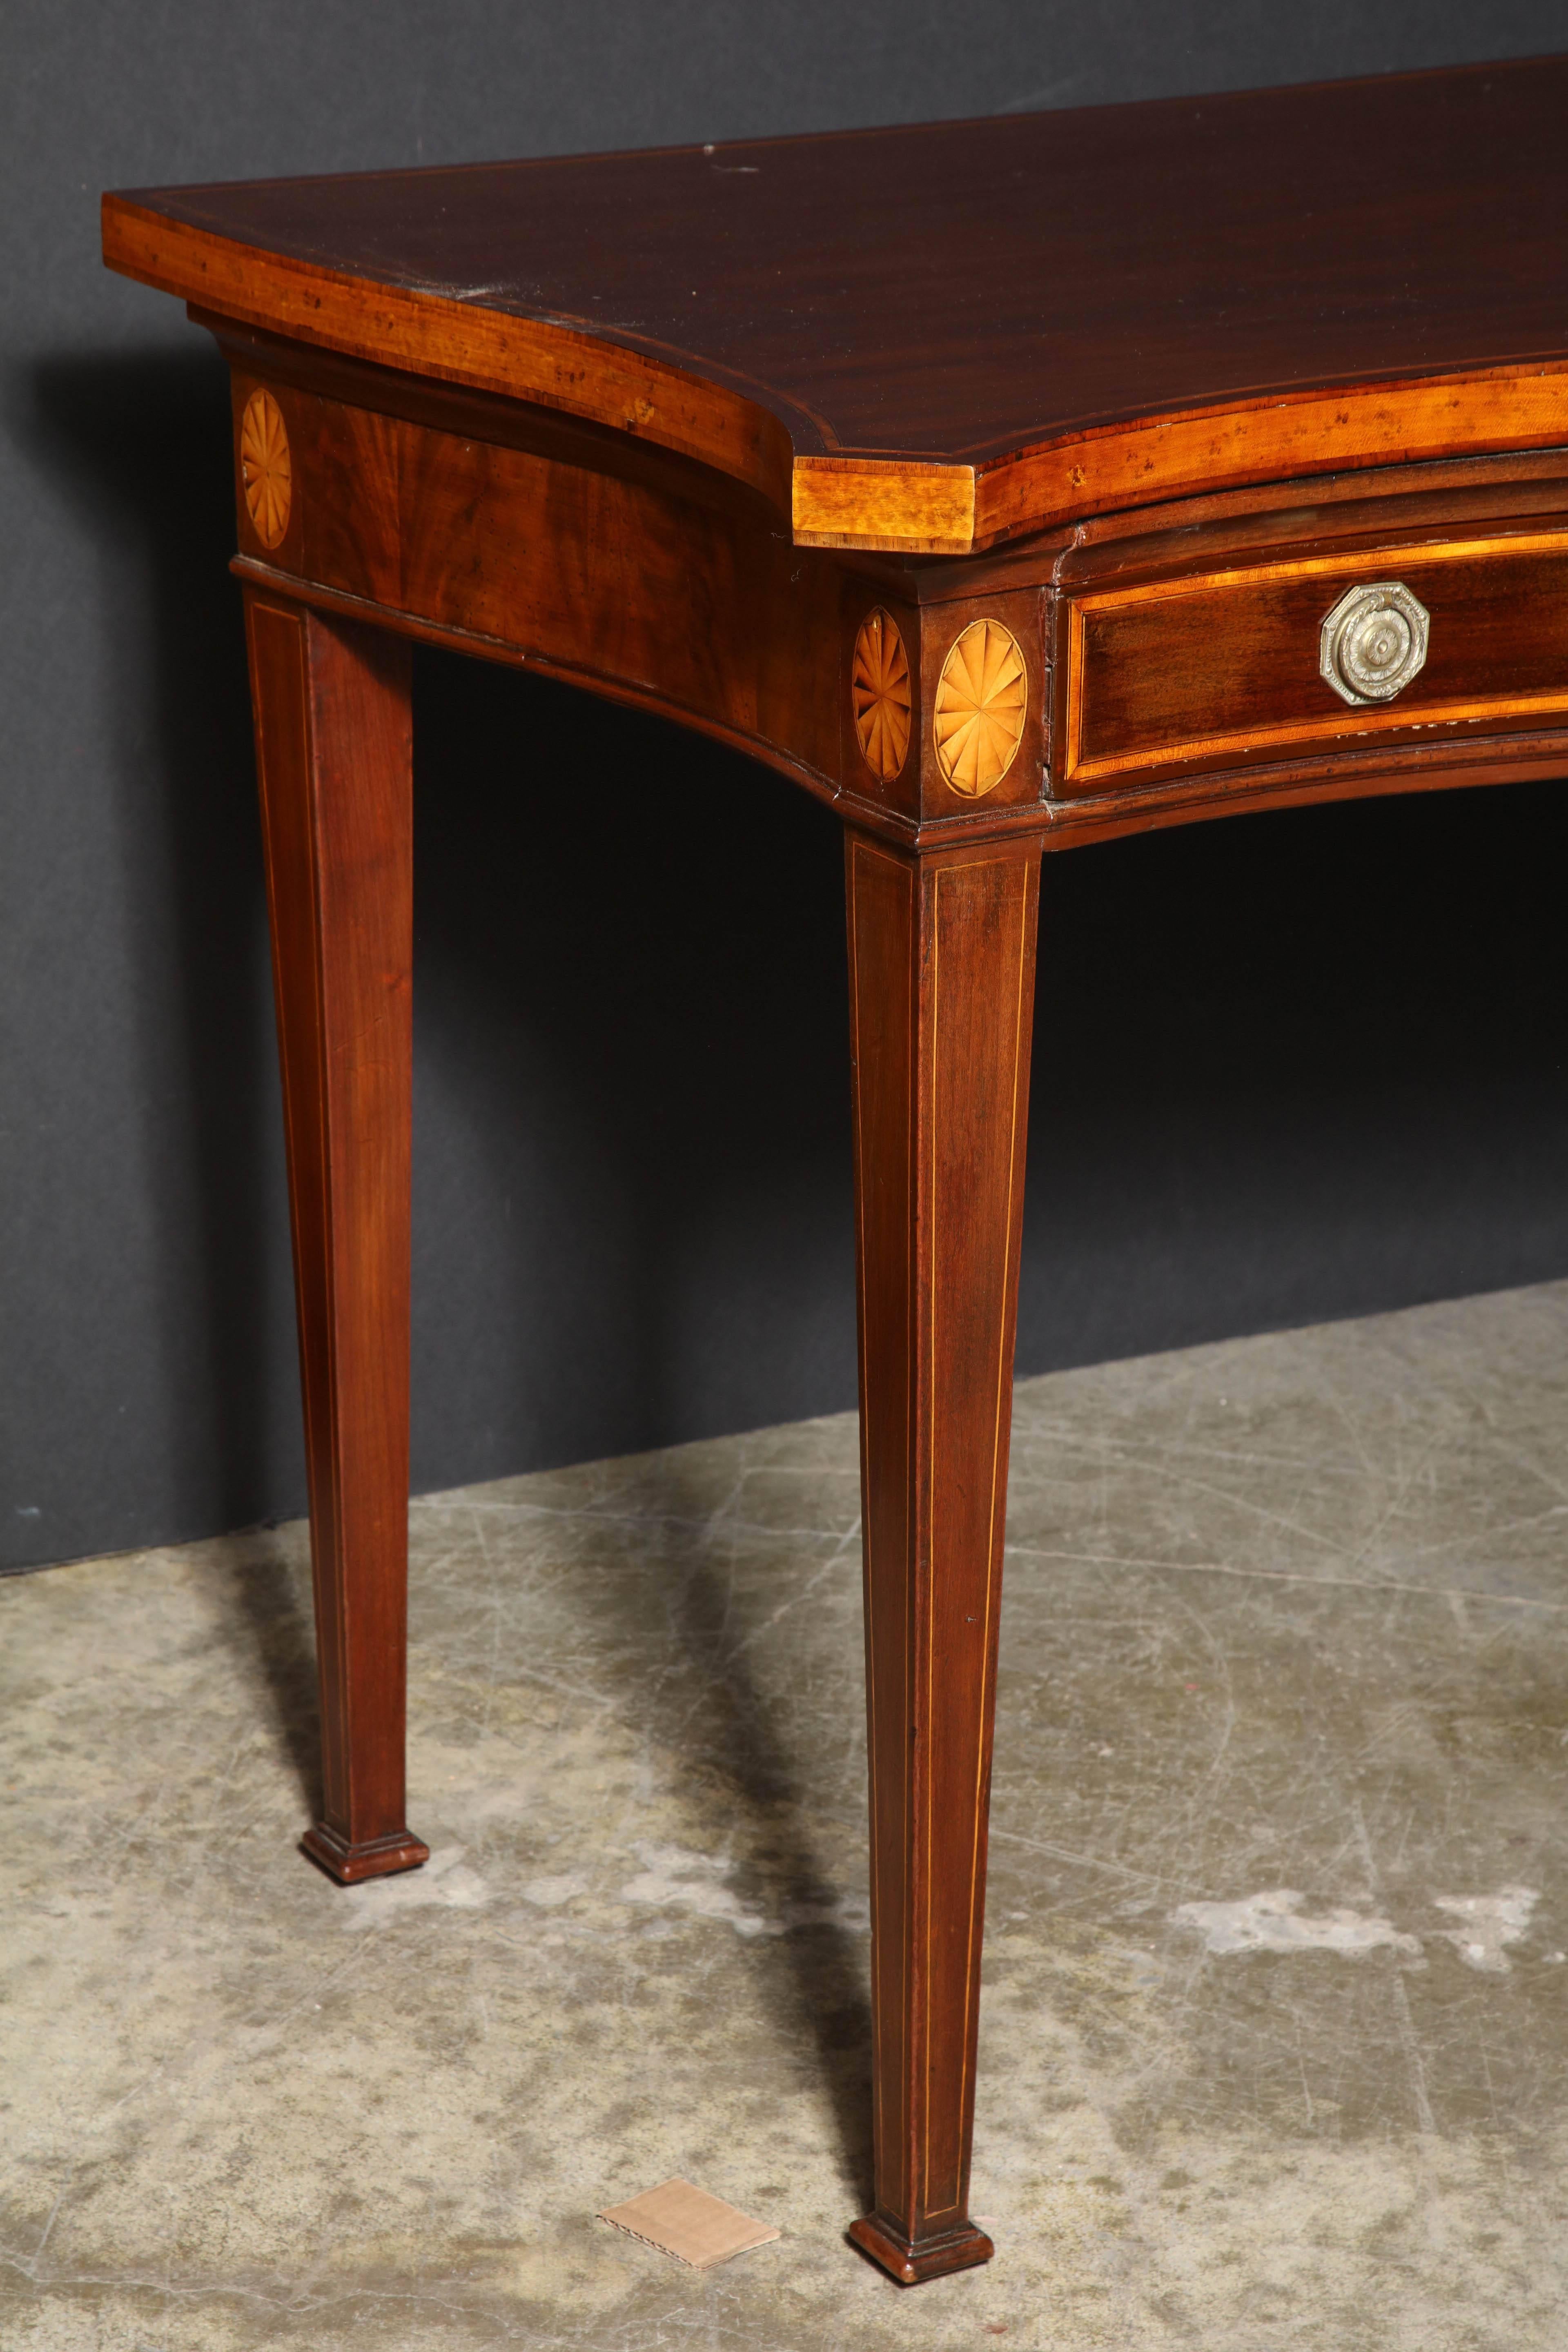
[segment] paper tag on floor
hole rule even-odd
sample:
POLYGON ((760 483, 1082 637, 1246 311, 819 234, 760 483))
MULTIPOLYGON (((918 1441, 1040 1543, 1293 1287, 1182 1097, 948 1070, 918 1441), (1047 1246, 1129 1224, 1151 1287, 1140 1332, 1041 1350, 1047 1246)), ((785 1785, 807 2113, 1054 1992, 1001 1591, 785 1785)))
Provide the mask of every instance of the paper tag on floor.
POLYGON ((616 2207, 601 2211, 597 2217, 694 2267, 704 2269, 781 2237, 779 2230, 750 2217, 677 2176, 616 2207))

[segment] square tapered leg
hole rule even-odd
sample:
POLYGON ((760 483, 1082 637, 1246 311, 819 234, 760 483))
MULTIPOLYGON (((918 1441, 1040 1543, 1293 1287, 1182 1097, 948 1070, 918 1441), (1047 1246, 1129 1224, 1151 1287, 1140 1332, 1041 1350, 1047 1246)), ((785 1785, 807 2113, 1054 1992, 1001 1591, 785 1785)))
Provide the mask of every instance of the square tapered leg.
POLYGON ((250 590, 247 608, 284 1101, 309 1482, 323 1746, 322 1815, 303 1839, 306 1852, 344 1884, 419 1864, 428 1850, 406 1827, 405 1786, 411 1119, 412 780, 409 647, 384 631, 330 621, 285 598, 250 590))
POLYGON ((847 854, 855 1106, 865 1590, 870 1766, 876 2205, 850 2233, 861 2248, 906 2284, 989 2258, 993 2245, 967 2214, 987 1821, 1026 1137, 1040 845, 1030 835, 920 856, 850 834, 847 854))

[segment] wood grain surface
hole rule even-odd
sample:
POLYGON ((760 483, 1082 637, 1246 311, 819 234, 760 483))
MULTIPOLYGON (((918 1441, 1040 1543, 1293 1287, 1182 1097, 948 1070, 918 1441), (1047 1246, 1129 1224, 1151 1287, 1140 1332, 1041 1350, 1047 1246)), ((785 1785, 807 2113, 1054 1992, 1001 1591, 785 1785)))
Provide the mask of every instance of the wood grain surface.
POLYGON ((272 595, 248 594, 247 607, 287 1140, 315 1588, 323 1759, 322 1815, 303 1842, 311 1856, 343 1883, 412 1867, 428 1857, 405 1822, 405 1758, 411 1148, 412 779, 408 647, 386 633, 333 624, 272 595))
POLYGON ((1064 520, 1221 484, 1568 440, 1568 320, 1563 309, 1563 223, 1568 216, 1568 58, 1283 89, 727 147, 125 193, 104 200, 105 252, 111 265, 228 317, 394 366, 557 407, 696 457, 768 497, 803 541, 958 552, 1064 520))
POLYGON ((1327 553, 1089 593, 1072 600, 1068 623, 1068 725, 1058 789, 1080 792, 1113 776, 1267 759, 1284 751, 1427 734, 1523 730, 1568 718, 1568 529, 1461 534, 1437 544, 1383 545, 1371 554, 1327 553), (1386 706, 1348 707, 1319 674, 1321 622, 1349 585, 1394 578, 1408 583, 1432 614, 1426 665, 1386 706))
POLYGON ((852 2234, 904 2284, 988 2259, 992 2245, 967 2213, 990 1774, 1026 1123, 1039 862, 1037 836, 909 859, 851 831, 846 849, 855 1120, 865 1578, 872 1853, 876 2207, 852 2234))

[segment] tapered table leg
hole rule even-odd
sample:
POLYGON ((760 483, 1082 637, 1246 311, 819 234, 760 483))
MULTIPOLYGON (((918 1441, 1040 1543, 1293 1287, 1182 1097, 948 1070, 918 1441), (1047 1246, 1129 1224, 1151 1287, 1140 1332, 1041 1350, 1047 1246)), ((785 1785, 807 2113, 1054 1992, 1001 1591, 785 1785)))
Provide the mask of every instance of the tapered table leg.
POLYGON ((323 1807, 304 1850, 344 1884, 422 1864, 428 1850, 406 1827, 405 1784, 411 1118, 412 782, 409 651, 405 642, 384 632, 326 620, 282 597, 250 590, 247 610, 284 1099, 309 1483, 323 1740, 323 1807))
POLYGON ((1024 1169, 1040 842, 1031 836, 913 857, 850 833, 847 858, 855 1118, 873 1933, 875 2210, 850 2231, 858 2244, 905 2284, 986 2260, 994 2248, 967 2214, 995 1666, 1024 1169))

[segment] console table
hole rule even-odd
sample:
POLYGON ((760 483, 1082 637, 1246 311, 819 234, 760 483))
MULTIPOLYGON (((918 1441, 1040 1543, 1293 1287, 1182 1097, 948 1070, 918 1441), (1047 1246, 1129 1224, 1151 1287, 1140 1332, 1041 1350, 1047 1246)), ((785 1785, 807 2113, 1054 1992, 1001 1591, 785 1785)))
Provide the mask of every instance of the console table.
MULTIPOLYGON (((405 1816, 413 638, 529 667, 664 714, 750 752, 838 809, 845 826, 857 1198, 875 2024, 876 2206, 851 2235, 906 2284, 986 2259, 993 2248, 966 2210, 1040 853, 1230 811, 1568 772, 1568 58, 1309 88, 745 145, 121 194, 104 199, 104 255, 113 268, 184 298, 231 366, 239 574, 247 609, 288 1136, 325 1744, 324 1809, 306 1848, 344 1883, 424 1860, 405 1816)), ((520 790, 583 796, 585 835, 603 821, 591 776, 527 775, 520 790)))

